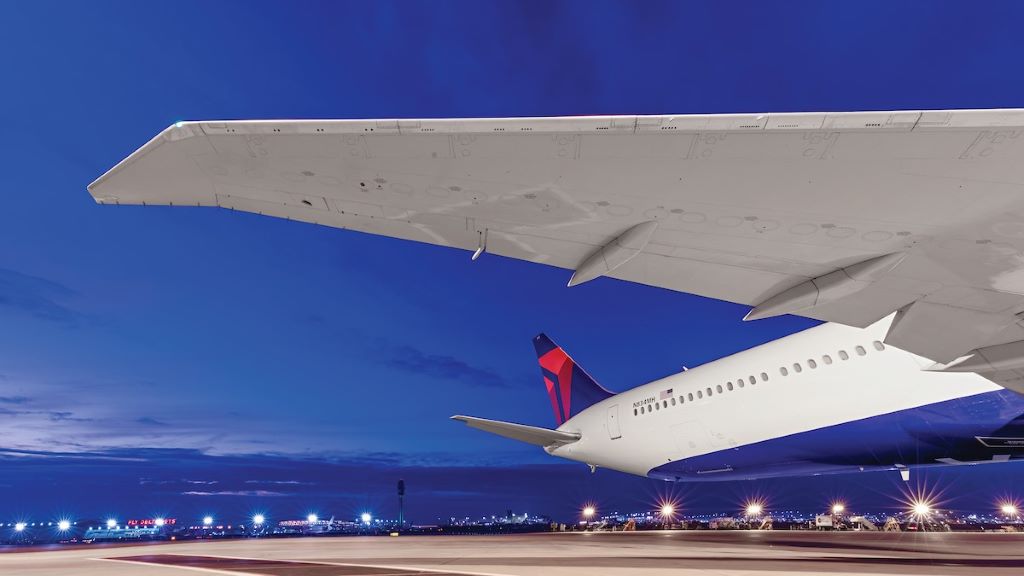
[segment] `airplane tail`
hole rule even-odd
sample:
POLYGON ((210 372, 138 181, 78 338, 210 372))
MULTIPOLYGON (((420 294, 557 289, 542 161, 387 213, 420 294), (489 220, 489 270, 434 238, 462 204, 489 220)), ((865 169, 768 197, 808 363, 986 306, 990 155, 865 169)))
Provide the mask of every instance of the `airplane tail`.
POLYGON ((601 386, 567 355, 563 349, 558 346, 548 337, 542 333, 533 338, 545 385, 551 402, 557 424, 559 425, 591 406, 614 395, 614 394, 601 386))

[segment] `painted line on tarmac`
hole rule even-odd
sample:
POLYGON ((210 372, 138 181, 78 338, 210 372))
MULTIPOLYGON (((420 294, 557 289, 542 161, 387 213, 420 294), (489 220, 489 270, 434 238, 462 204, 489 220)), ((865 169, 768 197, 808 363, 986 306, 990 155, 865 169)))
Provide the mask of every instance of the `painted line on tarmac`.
MULTIPOLYGON (((479 572, 433 568, 415 567, 392 565, 351 563, 324 561, 310 561, 283 559, 275 559, 271 561, 298 564, 321 564, 327 566, 358 567, 365 568, 396 570, 404 572, 425 573, 444 575, 473 576, 512 576, 507 573, 479 572)), ((206 556, 217 558, 256 561, 267 561, 267 559, 211 554, 206 556)))
MULTIPOLYGON (((89 560, 105 562, 118 562, 153 567, 168 566, 164 564, 157 564, 149 562, 112 557, 110 558, 86 558, 89 560)), ((174 568, 199 572, 232 576, 238 576, 239 572, 205 568, 201 567, 183 566, 171 566, 174 568)))
POLYGON ((129 563, 139 565, 168 567, 207 573, 235 576, 241 574, 264 575, 275 576, 277 569, 287 567, 289 570, 297 565, 306 567, 313 573, 322 571, 334 575, 338 574, 337 568, 347 568, 347 576, 424 576, 428 575, 447 576, 508 576, 508 574, 404 566, 281 559, 274 559, 205 554, 178 554, 170 553, 133 556, 98 558, 89 558, 92 560, 129 563), (236 561, 228 566, 212 567, 221 564, 223 560, 236 561))

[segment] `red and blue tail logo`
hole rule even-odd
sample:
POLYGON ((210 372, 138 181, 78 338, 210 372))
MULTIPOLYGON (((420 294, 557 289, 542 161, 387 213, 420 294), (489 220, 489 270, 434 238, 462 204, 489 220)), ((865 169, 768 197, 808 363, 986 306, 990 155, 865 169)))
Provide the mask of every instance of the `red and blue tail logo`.
POLYGON ((534 341, 544 381, 552 406, 557 424, 560 425, 580 412, 614 394, 598 384, 559 347, 544 334, 539 334, 534 341))

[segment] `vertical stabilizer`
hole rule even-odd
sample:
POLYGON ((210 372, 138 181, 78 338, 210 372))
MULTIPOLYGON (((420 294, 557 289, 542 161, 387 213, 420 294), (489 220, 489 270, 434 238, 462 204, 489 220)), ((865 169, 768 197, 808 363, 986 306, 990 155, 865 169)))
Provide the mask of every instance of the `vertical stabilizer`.
POLYGON ((539 334, 533 339, 544 381, 555 416, 556 423, 560 425, 582 411, 614 394, 601 386, 567 355, 565 351, 544 334, 539 334))

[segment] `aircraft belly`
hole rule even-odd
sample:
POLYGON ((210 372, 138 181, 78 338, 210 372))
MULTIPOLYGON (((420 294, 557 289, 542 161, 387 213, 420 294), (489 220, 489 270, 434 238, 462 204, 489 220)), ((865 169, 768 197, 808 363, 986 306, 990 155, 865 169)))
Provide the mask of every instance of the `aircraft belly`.
POLYGON ((706 481, 787 476, 888 469, 897 465, 964 464, 995 462, 1024 457, 1024 397, 1010 391, 1000 390, 946 401, 717 451, 657 466, 647 474, 655 478, 686 481, 706 481))

